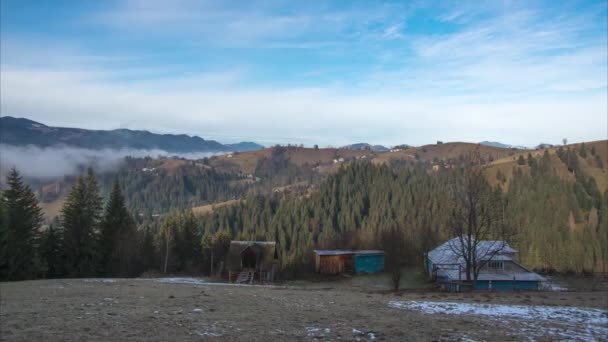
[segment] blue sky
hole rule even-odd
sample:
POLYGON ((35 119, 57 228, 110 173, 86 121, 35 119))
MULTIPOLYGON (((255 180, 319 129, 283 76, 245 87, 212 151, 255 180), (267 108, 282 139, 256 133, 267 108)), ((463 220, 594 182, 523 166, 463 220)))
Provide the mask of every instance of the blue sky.
POLYGON ((384 144, 495 140, 518 145, 534 145, 543 142, 558 143, 564 136, 573 142, 606 139, 608 123, 607 1, 443 1, 439 2, 401 1, 302 1, 227 2, 138 0, 134 1, 33 1, 1 0, 1 114, 27 117, 47 124, 100 129, 122 128, 145 129, 157 132, 194 134, 223 142, 252 140, 267 144, 291 142, 337 146, 361 141, 384 144))

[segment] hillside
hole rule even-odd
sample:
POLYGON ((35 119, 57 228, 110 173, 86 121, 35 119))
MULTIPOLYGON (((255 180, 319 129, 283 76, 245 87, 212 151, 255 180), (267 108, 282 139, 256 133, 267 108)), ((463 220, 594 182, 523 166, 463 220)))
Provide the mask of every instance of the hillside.
POLYGON ((578 151, 576 158, 581 171, 584 174, 593 177, 599 189, 603 192, 608 191, 608 172, 606 168, 608 161, 608 140, 584 142, 587 157, 580 157, 580 151, 582 144, 573 144, 565 146, 554 146, 549 148, 537 150, 528 150, 495 160, 487 165, 486 172, 489 181, 495 185, 499 183, 496 176, 499 171, 504 175, 506 179, 503 186, 508 187, 514 169, 520 169, 525 173, 529 172, 529 167, 527 164, 523 165, 518 165, 518 158, 521 154, 527 159, 529 153, 534 158, 539 158, 543 155, 545 151, 550 155, 552 168, 561 179, 572 182, 575 180, 575 175, 558 156, 558 151, 570 149, 574 151, 578 151))
MULTIPOLYGON (((472 156, 479 159, 485 167, 485 173, 490 183, 495 186, 500 184, 504 190, 508 189, 515 170, 520 170, 526 174, 530 172, 530 165, 518 165, 519 156, 526 158, 529 154, 536 158, 541 158, 545 150, 514 150, 469 143, 452 142, 436 145, 428 145, 390 152, 379 153, 366 150, 334 149, 317 149, 292 146, 220 155, 196 161, 170 158, 151 159, 147 158, 132 158, 117 171, 103 176, 108 187, 113 176, 118 175, 124 185, 132 209, 149 215, 163 213, 170 209, 189 207, 198 207, 197 211, 206 212, 214 203, 227 201, 245 196, 249 193, 266 193, 281 192, 294 184, 297 194, 305 193, 304 188, 317 184, 344 166, 361 161, 370 161, 376 164, 385 164, 400 161, 425 165, 430 171, 434 165, 457 166, 460 160, 472 156), (162 189, 170 192, 172 200, 167 202, 162 189), (208 183, 205 188, 198 188, 202 183, 208 183), (126 186, 135 181, 138 186, 126 186)), ((607 140, 586 143, 588 154, 585 159, 578 156, 581 173, 593 177, 601 192, 608 190, 608 175, 606 169, 608 154, 607 140), (604 160, 604 168, 598 167, 597 158, 604 160), (590 154, 593 148, 596 156, 590 154)), ((36 187, 47 218, 55 217, 70 186, 70 177, 36 187)), ((559 147, 546 149, 550 156, 551 167, 560 178, 569 182, 575 182, 575 177, 557 155, 559 147)), ((580 149, 580 145, 576 144, 564 148, 580 149)))
POLYGON ((206 140, 197 136, 166 134, 157 134, 142 130, 117 129, 113 130, 91 130, 76 128, 55 127, 47 126, 41 123, 23 118, 16 118, 9 116, 2 116, 0 120, 0 142, 7 145, 22 146, 32 145, 41 147, 60 146, 66 146, 96 150, 103 149, 125 149, 160 150, 172 153, 210 152, 223 152, 237 150, 255 150, 263 147, 251 142, 247 142, 225 145, 213 140, 206 140))

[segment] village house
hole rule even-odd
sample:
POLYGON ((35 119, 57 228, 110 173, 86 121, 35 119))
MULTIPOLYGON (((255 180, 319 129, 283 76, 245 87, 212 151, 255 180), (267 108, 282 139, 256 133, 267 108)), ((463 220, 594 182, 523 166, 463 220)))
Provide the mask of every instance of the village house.
MULTIPOLYGON (((479 273, 478 278, 474 285, 474 289, 481 290, 511 291, 516 290, 538 290, 545 279, 539 275, 530 271, 515 261, 516 250, 503 241, 484 241, 478 242, 476 254, 481 267, 479 273)), ((462 290, 469 289, 470 285, 466 283, 465 259, 458 252, 462 246, 459 238, 455 238, 444 243, 427 254, 427 268, 429 276, 444 290, 457 292, 462 290)))
POLYGON ((273 282, 279 266, 279 253, 276 242, 270 241, 231 241, 226 260, 226 268, 228 272, 228 277, 230 282, 235 281, 238 283, 246 283, 253 284, 254 282, 265 283, 273 282))
POLYGON ((315 272, 323 274, 362 273, 374 273, 384 271, 385 252, 378 250, 314 250, 315 258, 315 272))

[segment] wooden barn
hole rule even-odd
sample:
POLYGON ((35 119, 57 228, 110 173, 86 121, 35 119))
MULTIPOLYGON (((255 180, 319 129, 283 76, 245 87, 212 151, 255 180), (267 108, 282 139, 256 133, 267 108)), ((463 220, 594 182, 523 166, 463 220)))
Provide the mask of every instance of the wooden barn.
POLYGON ((385 255, 383 251, 375 250, 314 250, 315 258, 315 272, 323 274, 359 273, 374 273, 384 271, 384 263, 385 255))
POLYGON ((279 255, 276 242, 268 241, 231 241, 226 260, 226 268, 229 273, 229 280, 241 283, 251 283, 258 282, 262 283, 274 281, 275 275, 278 269, 279 261, 279 255))

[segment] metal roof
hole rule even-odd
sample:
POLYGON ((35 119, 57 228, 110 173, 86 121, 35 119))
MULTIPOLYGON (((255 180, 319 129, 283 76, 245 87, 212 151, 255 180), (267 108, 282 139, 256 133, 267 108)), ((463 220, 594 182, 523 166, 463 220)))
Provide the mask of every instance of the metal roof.
POLYGON ((350 255, 355 253, 354 251, 348 250, 314 250, 314 253, 320 255, 350 255))
POLYGON ((385 254, 385 252, 380 250, 357 250, 355 251, 354 251, 356 255, 368 255, 385 254))
POLYGON ((255 245, 253 244, 262 245, 274 245, 277 243, 273 241, 238 241, 234 240, 230 242, 231 244, 248 245, 255 245))
MULTIPOLYGON (((428 253, 428 258, 435 264, 464 264, 464 260, 460 254, 456 252, 460 249, 461 243, 459 238, 453 238, 428 253)), ((476 252, 479 260, 487 260, 488 255, 496 254, 491 258, 494 260, 501 260, 505 261, 512 260, 512 257, 517 251, 511 247, 504 241, 483 240, 478 242, 477 248, 476 252)))
POLYGON ((314 253, 318 255, 324 256, 341 255, 369 255, 384 254, 384 252, 380 250, 314 250, 314 253))

